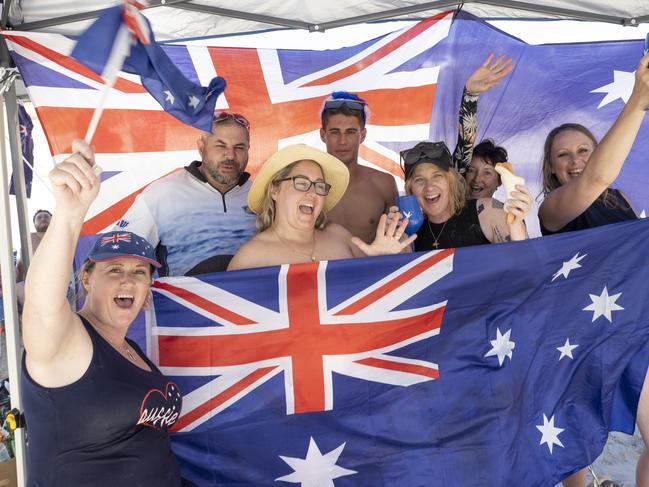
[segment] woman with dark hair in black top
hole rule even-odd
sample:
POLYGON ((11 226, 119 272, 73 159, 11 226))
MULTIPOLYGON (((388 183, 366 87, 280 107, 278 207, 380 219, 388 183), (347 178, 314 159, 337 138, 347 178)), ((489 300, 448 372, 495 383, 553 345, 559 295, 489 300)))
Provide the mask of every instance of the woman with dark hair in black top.
POLYGON ((83 221, 89 206, 98 194, 100 182, 93 169, 94 155, 89 146, 80 140, 73 144, 74 154, 54 168, 49 174, 57 207, 49 227, 34 257, 26 279, 23 325, 24 353, 21 384, 28 437, 27 456, 27 485, 55 487, 105 486, 178 487, 181 483, 177 461, 171 451, 168 430, 180 416, 182 398, 175 384, 166 379, 135 343, 125 338, 128 328, 148 299, 154 266, 158 267, 152 246, 144 239, 130 232, 112 232, 98 238, 78 276, 86 295, 85 303, 77 315, 72 311, 66 298, 69 271, 83 221))

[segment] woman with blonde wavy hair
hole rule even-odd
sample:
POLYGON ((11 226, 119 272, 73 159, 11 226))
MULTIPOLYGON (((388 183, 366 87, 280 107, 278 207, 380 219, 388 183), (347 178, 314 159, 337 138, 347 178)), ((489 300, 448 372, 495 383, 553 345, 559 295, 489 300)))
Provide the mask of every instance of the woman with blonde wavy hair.
POLYGON ((415 251, 433 250, 443 248, 458 247, 527 239, 527 234, 524 219, 532 207, 532 198, 526 187, 518 185, 509 199, 503 204, 491 198, 481 198, 474 200, 465 200, 466 186, 465 180, 453 166, 451 155, 444 142, 421 142, 415 146, 401 153, 402 163, 406 179, 405 188, 407 193, 415 195, 425 217, 424 223, 417 232, 415 251), (513 218, 507 221, 507 214, 512 214, 513 218))
POLYGON ((239 249, 228 266, 227 270, 348 258, 363 256, 398 253, 411 244, 415 236, 402 239, 407 222, 398 215, 387 223, 387 216, 383 214, 378 225, 375 239, 371 244, 367 244, 339 225, 326 222, 326 214, 339 202, 347 187, 349 180, 349 172, 346 166, 334 156, 303 144, 297 144, 281 149, 267 160, 256 177, 248 196, 248 206, 256 213, 258 234, 239 249))

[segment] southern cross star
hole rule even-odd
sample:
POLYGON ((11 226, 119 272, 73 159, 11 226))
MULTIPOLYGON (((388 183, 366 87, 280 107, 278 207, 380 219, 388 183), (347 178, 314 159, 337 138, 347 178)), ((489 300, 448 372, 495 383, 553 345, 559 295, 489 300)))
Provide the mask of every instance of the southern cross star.
POLYGON ((305 459, 294 457, 279 456, 295 471, 288 475, 275 479, 277 481, 281 481, 301 484, 301 487, 334 487, 333 480, 340 477, 356 474, 358 472, 341 467, 336 464, 340 455, 345 447, 345 442, 335 449, 323 455, 312 437, 311 436, 307 453, 305 459))
POLYGON ((609 296, 607 287, 605 286, 600 296, 589 294, 592 301, 593 302, 582 310, 587 311, 593 311, 592 323, 601 316, 604 316, 608 321, 612 323, 612 311, 623 310, 624 308, 616 304, 616 300, 620 297, 622 293, 619 293, 609 296))
POLYGON ((579 252, 573 256, 569 261, 563 262, 562 266, 553 276, 552 281, 553 281, 562 275, 563 277, 567 279, 569 274, 571 271, 581 267, 579 263, 583 258, 587 256, 587 254, 580 256, 579 252))
POLYGON ((545 443, 548 447, 551 455, 553 451, 553 445, 564 446, 558 437, 560 433, 565 430, 562 428, 555 427, 554 422, 554 414, 549 420, 545 414, 543 415, 544 425, 536 425, 537 429, 542 433, 542 437, 539 444, 541 445, 545 443))
POLYGON ((497 336, 495 340, 490 340, 492 347, 485 355, 485 357, 497 355, 499 363, 501 367, 506 356, 512 359, 512 352, 515 347, 515 342, 509 340, 511 332, 511 330, 509 330, 503 335, 497 327, 497 336))
POLYGON ((559 362, 562 358, 567 357, 573 359, 572 351, 580 345, 574 345, 570 344, 569 338, 567 338, 564 345, 561 347, 557 347, 556 349, 561 352, 559 359, 559 362))

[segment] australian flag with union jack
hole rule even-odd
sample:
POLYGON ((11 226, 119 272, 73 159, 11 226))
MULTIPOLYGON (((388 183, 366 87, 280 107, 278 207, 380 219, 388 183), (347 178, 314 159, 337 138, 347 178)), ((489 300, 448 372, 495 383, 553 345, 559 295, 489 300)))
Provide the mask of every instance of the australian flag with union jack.
POLYGON ((271 267, 193 277, 163 278, 154 283, 155 314, 149 319, 149 347, 162 369, 176 381, 184 394, 183 411, 172 439, 185 476, 199 485, 416 486, 552 485, 589 464, 599 455, 611 429, 632 433, 639 394, 649 361, 649 325, 647 303, 649 221, 643 220, 581 232, 513 243, 392 256, 271 267))

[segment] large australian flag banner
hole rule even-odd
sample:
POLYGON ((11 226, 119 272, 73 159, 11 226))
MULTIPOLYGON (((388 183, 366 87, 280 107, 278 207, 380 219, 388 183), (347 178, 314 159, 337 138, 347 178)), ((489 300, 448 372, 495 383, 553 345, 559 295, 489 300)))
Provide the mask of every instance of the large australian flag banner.
POLYGON ((149 322, 149 348, 163 371, 174 378, 184 394, 183 409, 172 440, 184 475, 198 485, 419 486, 552 485, 593 461, 600 453, 611 429, 633 432, 638 399, 649 361, 649 246, 649 220, 640 220, 581 232, 512 243, 391 256, 274 267, 192 277, 165 278, 154 282, 155 314, 149 322))

